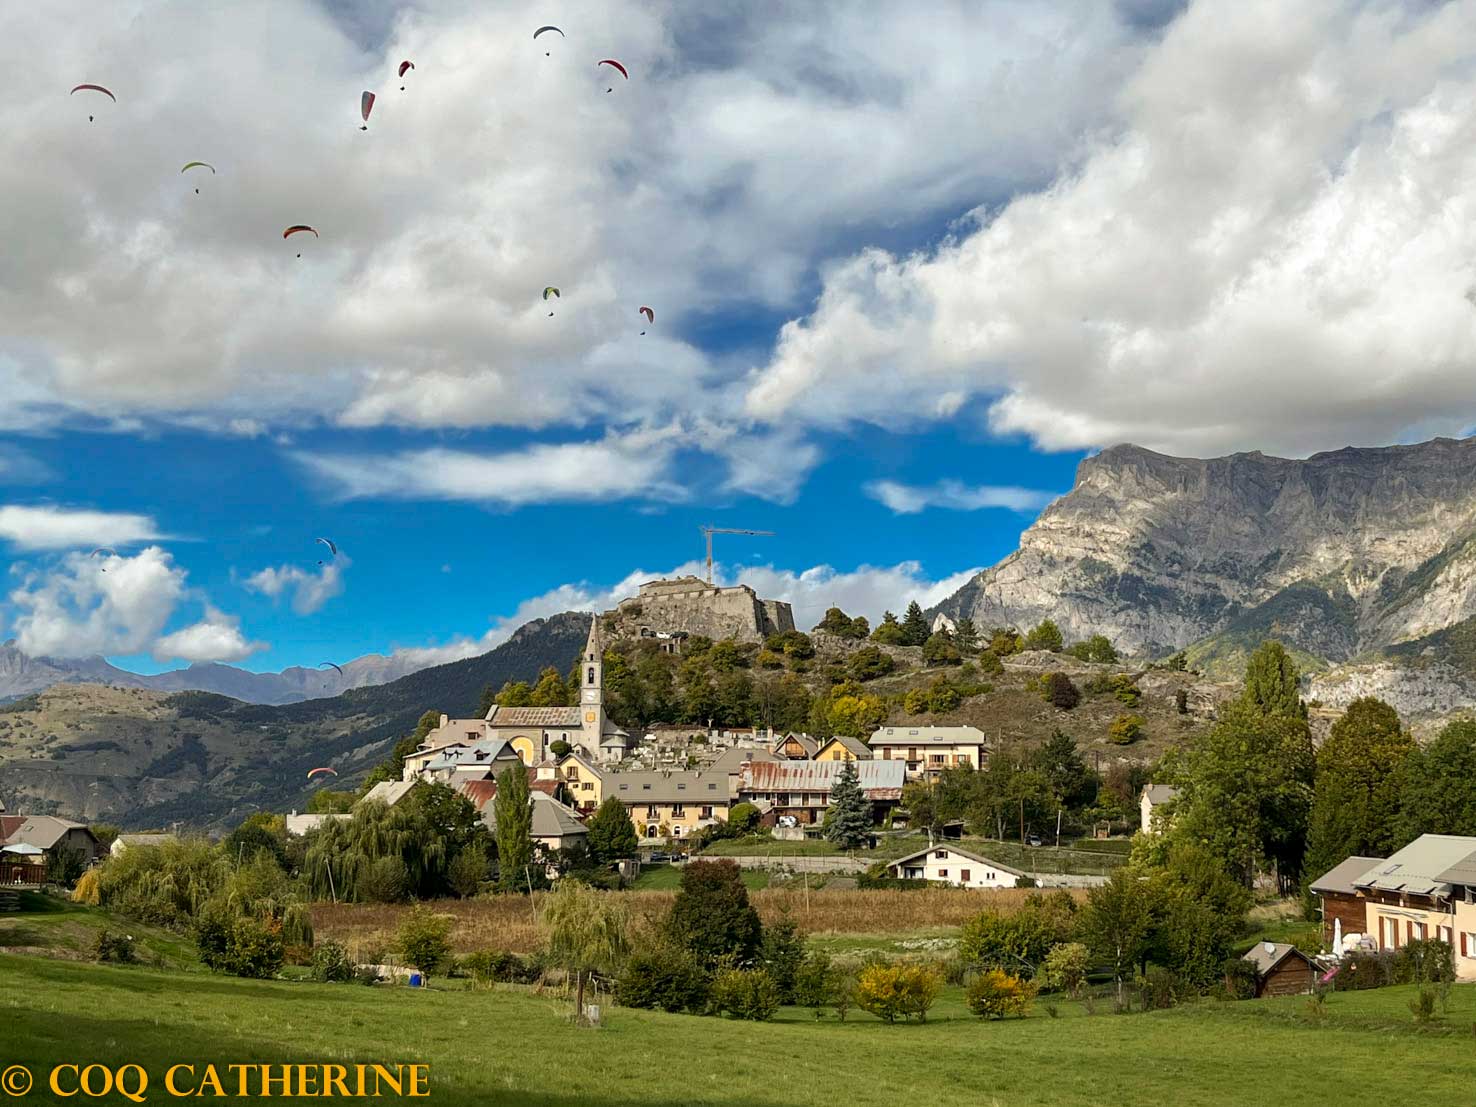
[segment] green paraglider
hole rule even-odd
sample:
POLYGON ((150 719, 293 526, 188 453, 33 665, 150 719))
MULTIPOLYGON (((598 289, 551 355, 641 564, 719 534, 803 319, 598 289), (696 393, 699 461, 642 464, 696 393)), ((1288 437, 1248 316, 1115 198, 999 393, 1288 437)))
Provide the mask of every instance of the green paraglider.
MULTIPOLYGON (((560 290, 554 286, 547 286, 543 291, 543 300, 548 301, 551 297, 556 299, 561 297, 560 290)), ((547 315, 553 318, 554 312, 550 311, 547 315)))
MULTIPOLYGON (((203 168, 208 169, 212 175, 216 175, 216 169, 211 165, 202 161, 192 161, 185 164, 180 171, 182 174, 193 168, 203 168)), ((194 189, 196 194, 199 194, 199 187, 194 189)))

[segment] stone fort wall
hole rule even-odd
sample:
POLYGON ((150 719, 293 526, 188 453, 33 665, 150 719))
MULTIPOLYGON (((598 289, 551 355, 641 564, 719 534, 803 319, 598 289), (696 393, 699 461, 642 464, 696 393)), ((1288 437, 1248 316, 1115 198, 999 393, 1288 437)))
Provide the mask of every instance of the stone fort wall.
POLYGON ((619 603, 615 611, 633 626, 645 626, 656 632, 699 634, 716 639, 732 637, 740 641, 761 641, 770 635, 795 628, 791 605, 782 601, 761 599, 746 585, 724 588, 714 587, 699 578, 690 576, 673 580, 658 580, 641 585, 636 596, 619 603))

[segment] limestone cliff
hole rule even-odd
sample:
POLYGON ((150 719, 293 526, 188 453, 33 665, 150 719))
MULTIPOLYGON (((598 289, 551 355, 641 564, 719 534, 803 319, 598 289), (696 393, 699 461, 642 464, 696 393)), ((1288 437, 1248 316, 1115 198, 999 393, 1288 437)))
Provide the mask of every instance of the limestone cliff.
POLYGON ((1191 647, 1191 661, 1231 663, 1263 637, 1280 637, 1314 665, 1393 655, 1403 666, 1445 661, 1470 670, 1472 660, 1453 648, 1476 636, 1458 632, 1476 612, 1476 440, 1438 439, 1417 445, 1341 450, 1294 461, 1252 453, 1212 459, 1173 458, 1131 445, 1115 446, 1081 463, 1073 490, 1053 503, 1023 535, 1019 551, 977 576, 934 610, 955 619, 970 615, 982 628, 1002 624, 1024 627, 1051 617, 1070 639, 1103 632, 1125 651, 1149 655, 1191 647))

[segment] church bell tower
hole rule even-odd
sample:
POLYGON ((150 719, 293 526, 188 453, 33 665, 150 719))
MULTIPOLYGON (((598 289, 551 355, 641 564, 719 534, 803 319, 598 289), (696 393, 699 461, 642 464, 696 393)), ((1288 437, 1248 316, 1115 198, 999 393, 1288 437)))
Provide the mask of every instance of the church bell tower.
POLYGON ((599 626, 599 618, 596 614, 592 620, 586 647, 581 657, 580 670, 580 693, 579 702, 581 725, 586 747, 592 754, 598 755, 601 740, 605 726, 605 715, 603 703, 603 638, 599 626))

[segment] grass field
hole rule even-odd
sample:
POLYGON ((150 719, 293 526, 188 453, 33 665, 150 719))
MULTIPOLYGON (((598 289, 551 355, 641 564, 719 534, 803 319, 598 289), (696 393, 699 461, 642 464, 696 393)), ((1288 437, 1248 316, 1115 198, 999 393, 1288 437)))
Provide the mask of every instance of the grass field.
MULTIPOLYGON (((980 853, 1002 864, 1029 872, 1105 874, 1126 861, 1130 843, 1128 839, 1064 841, 1060 850, 1048 844, 1037 847, 1023 846, 1017 841, 992 839, 968 836, 955 843, 963 848, 980 853)), ((764 836, 718 841, 702 852, 704 857, 760 856, 775 857, 852 856, 868 863, 894 860, 924 848, 928 842, 923 834, 881 835, 876 848, 844 852, 826 840, 783 841, 764 836)))
MULTIPOLYGON (((674 891, 678 889, 682 874, 682 867, 671 865, 644 866, 630 887, 632 891, 674 891)), ((770 885, 770 874, 762 870, 744 870, 740 876, 744 884, 751 892, 766 888, 770 885)))
POLYGON ((1321 1026, 1307 1017, 1303 998, 1199 1005, 1159 1013, 1087 1016, 1074 1004, 1063 1004, 1058 1019, 1041 1017, 984 1024, 967 1015, 956 988, 944 994, 926 1024, 887 1025, 863 1014, 816 1022, 808 1011, 786 1009, 773 1024, 750 1024, 605 1007, 604 1028, 584 1031, 570 1025, 566 1000, 509 988, 488 992, 266 982, 0 955, 1 1065, 24 1064, 41 1073, 59 1063, 137 1063, 151 1073, 150 1101, 163 1101, 162 1073, 170 1064, 420 1062, 430 1065, 431 1102, 447 1106, 509 1104, 561 1107, 590 1103, 627 1107, 676 1102, 693 1107, 771 1107, 839 1101, 851 1107, 896 1107, 900 1103, 1021 1107, 1151 1102, 1190 1105, 1278 1104, 1339 1098, 1362 1103, 1417 1094, 1432 1103, 1468 1102, 1476 987, 1455 988, 1449 1014, 1430 1028, 1416 1028, 1406 1008, 1411 988, 1332 995, 1321 1026))
POLYGON ((134 921, 110 916, 102 912, 52 896, 28 892, 21 894, 22 911, 17 914, 0 914, 0 952, 19 953, 44 952, 47 956, 90 961, 98 934, 104 929, 134 937, 136 955, 140 961, 165 968, 197 968, 198 962, 193 944, 187 937, 134 921))

